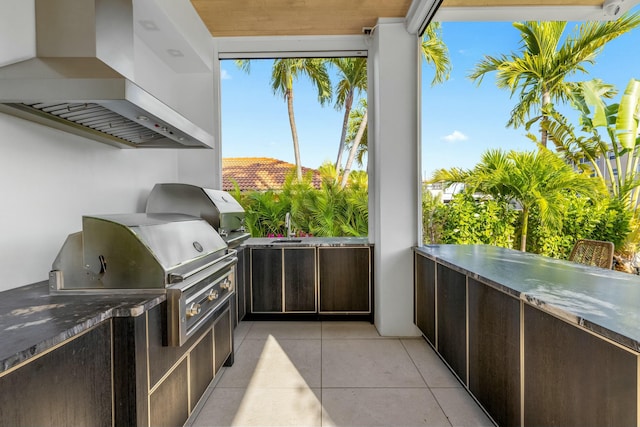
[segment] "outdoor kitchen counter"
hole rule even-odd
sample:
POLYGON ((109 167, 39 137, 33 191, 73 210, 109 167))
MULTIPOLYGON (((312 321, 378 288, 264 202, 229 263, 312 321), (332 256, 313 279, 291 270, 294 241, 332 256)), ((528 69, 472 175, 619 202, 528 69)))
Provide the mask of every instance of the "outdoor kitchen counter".
POLYGON ((486 245, 428 245, 423 247, 415 248, 416 252, 443 265, 522 300, 548 313, 630 348, 635 351, 640 351, 640 277, 633 275, 528 253, 486 245))
POLYGON ((1 292, 0 293, 0 374, 17 365, 56 346, 110 318, 117 317, 137 317, 165 300, 165 294, 109 295, 49 295, 48 282, 41 282, 1 292))
POLYGON ((639 396, 640 390, 640 280, 638 276, 518 251, 485 245, 430 245, 414 249, 415 323, 460 380, 499 425, 524 426, 640 426, 639 396))
POLYGON ((336 247, 359 246, 370 246, 369 238, 363 237, 292 237, 290 238, 278 237, 272 238, 250 238, 244 242, 244 246, 251 247, 285 247, 289 246, 304 247, 336 247))

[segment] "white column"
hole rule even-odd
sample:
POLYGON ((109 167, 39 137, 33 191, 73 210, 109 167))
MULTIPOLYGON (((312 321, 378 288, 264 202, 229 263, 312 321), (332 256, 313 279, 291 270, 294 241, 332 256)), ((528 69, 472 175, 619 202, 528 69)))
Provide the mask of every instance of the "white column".
POLYGON ((380 19, 373 33, 369 53, 369 108, 370 120, 369 135, 371 200, 370 205, 370 236, 375 244, 374 266, 375 272, 375 325, 383 336, 419 336, 417 328, 413 325, 413 274, 412 247, 418 243, 418 189, 420 179, 418 134, 419 68, 418 42, 416 36, 406 32, 404 20, 390 19, 380 19))

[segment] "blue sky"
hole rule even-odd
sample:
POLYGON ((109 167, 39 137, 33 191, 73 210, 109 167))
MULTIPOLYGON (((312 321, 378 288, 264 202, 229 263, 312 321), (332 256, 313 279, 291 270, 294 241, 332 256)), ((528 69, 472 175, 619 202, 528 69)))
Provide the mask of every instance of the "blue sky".
MULTIPOLYGON (((429 86, 434 72, 423 62, 422 84, 422 174, 426 179, 435 169, 456 167, 472 168, 485 150, 491 148, 530 150, 534 148, 524 129, 507 129, 505 125, 515 101, 508 91, 496 88, 494 74, 487 75, 479 87, 466 77, 477 62, 487 55, 499 55, 519 50, 519 32, 509 23, 467 23, 443 23, 443 38, 448 47, 453 67, 450 80, 434 87, 429 86)), ((254 62, 248 75, 235 67, 232 61, 223 61, 222 102, 222 151, 224 157, 272 157, 293 163, 293 150, 286 106, 283 98, 272 94, 270 82, 272 60, 260 60, 254 62)), ((316 168, 325 161, 335 162, 342 124, 343 113, 330 106, 320 107, 316 100, 315 89, 302 77, 294 85, 294 105, 303 166, 316 168)), ((621 93, 631 77, 640 79, 640 28, 609 43, 597 58, 594 66, 588 66, 589 75, 576 74, 572 79, 577 81, 598 78, 615 85, 621 93)), ((568 29, 572 29, 575 23, 569 23, 568 29)), ((569 113, 570 109, 566 108, 562 112, 569 113)))

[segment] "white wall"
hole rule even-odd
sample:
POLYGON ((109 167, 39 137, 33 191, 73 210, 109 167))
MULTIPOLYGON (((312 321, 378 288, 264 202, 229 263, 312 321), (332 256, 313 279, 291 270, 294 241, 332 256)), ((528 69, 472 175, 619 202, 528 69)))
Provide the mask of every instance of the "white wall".
POLYGON ((417 245, 418 227, 418 186, 420 180, 418 130, 418 82, 419 58, 417 37, 406 32, 403 20, 380 19, 373 35, 372 45, 369 51, 369 96, 370 120, 369 145, 372 149, 370 172, 373 179, 369 189, 376 195, 372 202, 373 213, 370 217, 371 236, 375 243, 374 267, 375 271, 375 325, 382 336, 416 336, 420 334, 413 324, 413 266, 412 247, 417 245))
POLYGON ((68 234, 81 230, 81 215, 86 214, 98 214, 143 212, 148 194, 156 182, 184 182, 203 185, 209 185, 213 172, 213 150, 120 149, 0 113, 0 272, 0 291, 46 280, 53 261, 68 234))
POLYGON ((31 58, 35 55, 36 51, 35 38, 35 11, 34 0, 2 0, 0 19, 0 66, 31 58))

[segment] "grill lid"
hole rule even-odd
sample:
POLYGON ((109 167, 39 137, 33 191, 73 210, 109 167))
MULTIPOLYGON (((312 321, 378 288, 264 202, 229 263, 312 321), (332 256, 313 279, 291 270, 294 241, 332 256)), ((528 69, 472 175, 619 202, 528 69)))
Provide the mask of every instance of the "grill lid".
POLYGON ((53 264, 54 278, 60 277, 61 284, 51 284, 51 288, 64 289, 151 289, 164 288, 170 284, 170 275, 226 255, 227 244, 209 224, 200 218, 178 214, 118 214, 114 215, 83 216, 83 231, 69 236, 53 264))
POLYGON ((224 191, 209 189, 187 184, 175 183, 163 183, 155 185, 149 196, 146 209, 147 213, 160 212, 170 213, 177 212, 201 217, 211 224, 216 230, 225 235, 237 230, 244 230, 244 224, 245 212, 241 205, 228 193, 224 191))
POLYGON ((135 247, 138 243, 136 239, 147 249, 165 271, 168 271, 213 253, 226 249, 227 245, 209 224, 199 218, 180 214, 119 214, 115 215, 85 216, 83 220, 85 255, 110 250, 112 246, 120 246, 120 251, 135 247))

